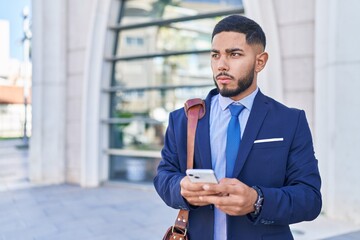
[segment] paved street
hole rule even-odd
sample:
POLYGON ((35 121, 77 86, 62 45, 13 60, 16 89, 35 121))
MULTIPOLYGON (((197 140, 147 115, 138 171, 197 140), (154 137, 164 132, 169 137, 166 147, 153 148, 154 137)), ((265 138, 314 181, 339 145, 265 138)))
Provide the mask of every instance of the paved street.
MULTIPOLYGON (((125 240, 160 239, 168 225, 174 221, 177 212, 165 206, 150 185, 109 184, 98 188, 82 188, 70 185, 60 185, 36 187, 30 187, 18 190, 9 190, 0 192, 0 240, 70 240, 74 239, 101 240, 125 240)), ((356 231, 356 226, 327 220, 323 216, 314 222, 296 225, 292 227, 295 239, 302 240, 320 239, 335 240, 348 240, 360 239, 360 231, 356 231)))
POLYGON ((0 192, 0 234, 1 240, 60 240, 83 239, 99 240, 140 239, 160 239, 166 228, 175 219, 176 211, 166 207, 153 192, 147 188, 113 187, 109 186, 91 189, 86 189, 69 185, 62 185, 58 186, 36 187, 14 191, 0 192))
MULTIPOLYGON (((177 211, 166 206, 158 196, 151 184, 108 183, 98 188, 82 188, 78 186, 68 185, 37 186, 29 183, 23 171, 27 169, 27 152, 14 146, 20 145, 18 141, 0 141, 0 240, 101 240, 157 240, 161 239, 167 227, 174 222, 177 211), (12 165, 8 162, 13 160, 16 164, 12 165)), ((334 221, 322 215, 314 221, 296 224, 291 227, 296 240, 360 240, 360 226, 347 222, 334 221)))

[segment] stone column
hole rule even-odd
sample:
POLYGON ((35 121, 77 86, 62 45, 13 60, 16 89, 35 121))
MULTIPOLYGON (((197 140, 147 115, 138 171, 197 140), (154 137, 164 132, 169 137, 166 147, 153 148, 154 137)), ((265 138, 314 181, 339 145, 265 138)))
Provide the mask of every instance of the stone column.
POLYGON ((104 154, 103 150, 108 148, 108 125, 101 124, 101 119, 105 119, 109 117, 109 97, 108 93, 102 92, 102 87, 110 85, 111 77, 112 63, 104 61, 104 56, 111 56, 112 54, 114 43, 116 33, 107 29, 108 25, 115 25, 118 17, 121 1, 113 0, 96 0, 93 6, 91 28, 88 40, 88 47, 86 48, 85 59, 83 95, 83 102, 81 130, 81 156, 80 160, 81 170, 81 174, 80 185, 86 187, 96 187, 102 182, 108 180, 109 164, 109 160, 108 155, 104 154))
POLYGON ((288 106, 305 110, 310 127, 313 129, 314 116, 314 71, 313 67, 314 63, 314 20, 315 2, 312 0, 294 0, 290 1, 284 0, 244 0, 245 14, 259 23, 263 28, 267 37, 267 50, 269 53, 269 59, 264 72, 260 73, 259 78, 260 78, 259 85, 263 92, 269 95, 279 101, 284 103, 288 106))
POLYGON ((64 182, 65 130, 66 66, 66 46, 67 42, 66 25, 66 5, 67 1, 59 0, 39 0, 32 1, 33 15, 33 21, 32 25, 33 31, 32 62, 33 60, 32 106, 32 135, 30 143, 30 151, 29 176, 31 181, 45 183, 60 183, 64 182))
POLYGON ((360 181, 360 159, 359 155, 360 139, 360 97, 359 93, 360 85, 360 56, 358 48, 360 41, 360 32, 357 25, 360 20, 358 9, 360 9, 360 1, 352 0, 343 1, 337 0, 316 0, 316 52, 315 75, 315 96, 316 108, 315 112, 316 146, 323 183, 322 189, 324 206, 323 210, 328 216, 339 219, 351 221, 360 224, 360 193, 358 185, 360 181))

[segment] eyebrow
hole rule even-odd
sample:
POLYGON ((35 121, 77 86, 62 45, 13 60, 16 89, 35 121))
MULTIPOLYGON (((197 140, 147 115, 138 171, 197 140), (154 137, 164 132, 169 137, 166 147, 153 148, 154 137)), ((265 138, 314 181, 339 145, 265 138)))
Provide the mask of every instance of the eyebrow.
MULTIPOLYGON (((225 52, 227 53, 236 52, 237 51, 244 52, 244 50, 240 48, 229 48, 231 49, 226 49, 225 52)), ((216 49, 212 49, 211 52, 218 53, 220 53, 220 51, 216 49)))

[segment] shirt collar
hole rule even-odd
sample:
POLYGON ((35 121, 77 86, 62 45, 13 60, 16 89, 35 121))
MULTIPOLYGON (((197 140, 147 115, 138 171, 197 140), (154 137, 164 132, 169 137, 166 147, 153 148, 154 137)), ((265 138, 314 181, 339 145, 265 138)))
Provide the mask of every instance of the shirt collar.
POLYGON ((250 112, 255 98, 255 97, 259 90, 258 86, 255 91, 254 91, 249 95, 242 99, 238 101, 235 101, 228 97, 223 97, 220 93, 219 96, 219 104, 222 110, 225 110, 230 104, 234 103, 238 103, 242 105, 247 109, 248 109, 250 112))

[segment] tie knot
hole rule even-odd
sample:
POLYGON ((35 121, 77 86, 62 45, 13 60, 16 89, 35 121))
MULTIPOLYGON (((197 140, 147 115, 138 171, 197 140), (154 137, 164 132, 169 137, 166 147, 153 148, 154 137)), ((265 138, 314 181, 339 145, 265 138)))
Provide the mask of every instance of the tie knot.
POLYGON ((244 108, 244 106, 242 105, 238 105, 232 104, 228 106, 232 116, 237 117, 238 117, 241 112, 244 108))

